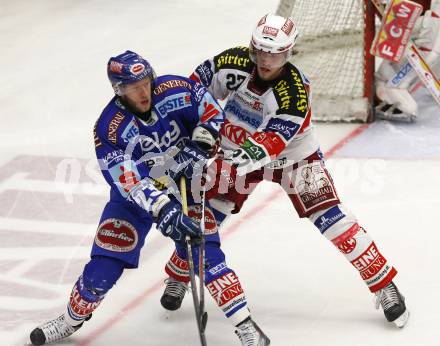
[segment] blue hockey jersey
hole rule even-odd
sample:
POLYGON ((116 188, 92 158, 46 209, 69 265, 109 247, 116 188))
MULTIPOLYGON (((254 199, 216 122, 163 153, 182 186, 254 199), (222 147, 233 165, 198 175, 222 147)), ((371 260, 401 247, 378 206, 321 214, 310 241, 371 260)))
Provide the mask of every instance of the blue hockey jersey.
POLYGON ((169 155, 170 148, 177 148, 182 146, 186 140, 190 139, 193 131, 197 126, 201 126, 210 131, 216 138, 224 119, 223 110, 202 85, 184 77, 173 75, 163 75, 154 80, 152 84, 152 103, 151 116, 144 121, 125 107, 119 98, 115 96, 105 108, 95 124, 94 135, 96 153, 102 173, 111 187, 110 200, 125 201, 136 204, 148 212, 151 216, 155 216, 155 207, 168 201, 167 192, 160 180, 156 176, 151 174, 153 169, 158 166, 163 165, 169 155))

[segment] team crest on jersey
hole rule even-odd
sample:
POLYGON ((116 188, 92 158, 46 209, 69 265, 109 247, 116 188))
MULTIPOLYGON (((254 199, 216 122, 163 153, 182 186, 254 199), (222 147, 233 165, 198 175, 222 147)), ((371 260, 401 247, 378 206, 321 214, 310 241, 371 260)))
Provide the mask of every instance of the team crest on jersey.
POLYGON ((95 238, 95 243, 100 247, 107 250, 117 252, 128 252, 134 249, 138 242, 138 235, 136 230, 134 226, 130 223, 124 220, 112 218, 104 220, 99 226, 95 238))

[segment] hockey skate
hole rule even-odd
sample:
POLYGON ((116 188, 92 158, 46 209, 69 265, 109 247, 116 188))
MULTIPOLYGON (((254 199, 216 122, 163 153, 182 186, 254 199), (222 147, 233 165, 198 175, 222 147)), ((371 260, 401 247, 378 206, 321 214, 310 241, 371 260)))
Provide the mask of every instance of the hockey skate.
MULTIPOLYGON (((47 344, 59 341, 71 335, 80 328, 81 328, 84 322, 76 326, 72 326, 66 322, 64 314, 63 314, 57 318, 47 322, 39 326, 32 331, 30 335, 30 339, 32 344, 38 346, 47 344)), ((88 320, 92 317, 90 314, 86 320, 88 320)))
POLYGON ((182 303, 185 294, 188 289, 188 283, 178 281, 171 277, 165 280, 166 287, 160 301, 162 306, 166 309, 171 311, 178 310, 182 303))
POLYGON ((391 105, 383 101, 375 107, 375 113, 377 118, 380 119, 392 121, 410 123, 415 122, 417 118, 415 114, 411 114, 404 112, 398 108, 395 104, 391 105))
POLYGON ((262 331, 254 321, 250 317, 238 325, 235 332, 239 338, 243 346, 265 346, 270 345, 270 340, 262 331))
POLYGON ((376 295, 376 309, 382 306, 386 319, 390 322, 393 322, 398 328, 403 328, 407 322, 409 318, 409 312, 406 308, 404 296, 400 293, 395 284, 391 281, 386 287, 375 293, 376 295))

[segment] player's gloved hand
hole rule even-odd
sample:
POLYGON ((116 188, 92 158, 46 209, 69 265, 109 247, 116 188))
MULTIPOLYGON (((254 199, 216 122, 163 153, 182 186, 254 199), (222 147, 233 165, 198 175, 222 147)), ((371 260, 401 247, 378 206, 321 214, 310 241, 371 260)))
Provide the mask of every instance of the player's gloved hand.
POLYGON ((176 242, 183 244, 185 243, 185 238, 187 235, 191 238, 192 242, 198 245, 201 243, 202 236, 202 232, 199 225, 191 218, 183 213, 181 205, 176 200, 172 200, 162 207, 156 220, 158 229, 160 230, 163 235, 172 238, 176 242))
POLYGON ((207 164, 209 156, 207 152, 203 150, 195 143, 189 140, 186 145, 175 155, 173 159, 177 164, 173 165, 169 171, 169 175, 173 180, 177 181, 183 176, 190 180, 194 177, 202 174, 204 169, 207 164))

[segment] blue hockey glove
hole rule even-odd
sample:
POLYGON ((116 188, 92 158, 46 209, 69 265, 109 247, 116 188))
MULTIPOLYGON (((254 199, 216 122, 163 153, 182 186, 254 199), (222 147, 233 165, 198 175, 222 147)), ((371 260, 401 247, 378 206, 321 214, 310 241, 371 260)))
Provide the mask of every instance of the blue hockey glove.
POLYGON ((202 174, 203 170, 206 166, 208 161, 209 155, 206 151, 200 149, 198 145, 191 141, 189 141, 180 151, 180 152, 173 157, 176 162, 178 164, 171 168, 169 172, 171 178, 175 181, 177 181, 183 176, 190 180, 194 177, 202 174))
POLYGON ((157 227, 163 235, 172 238, 176 242, 183 244, 185 243, 185 238, 187 234, 196 245, 200 244, 202 237, 202 232, 199 225, 192 219, 183 213, 181 205, 176 200, 172 200, 162 207, 157 218, 157 227))

